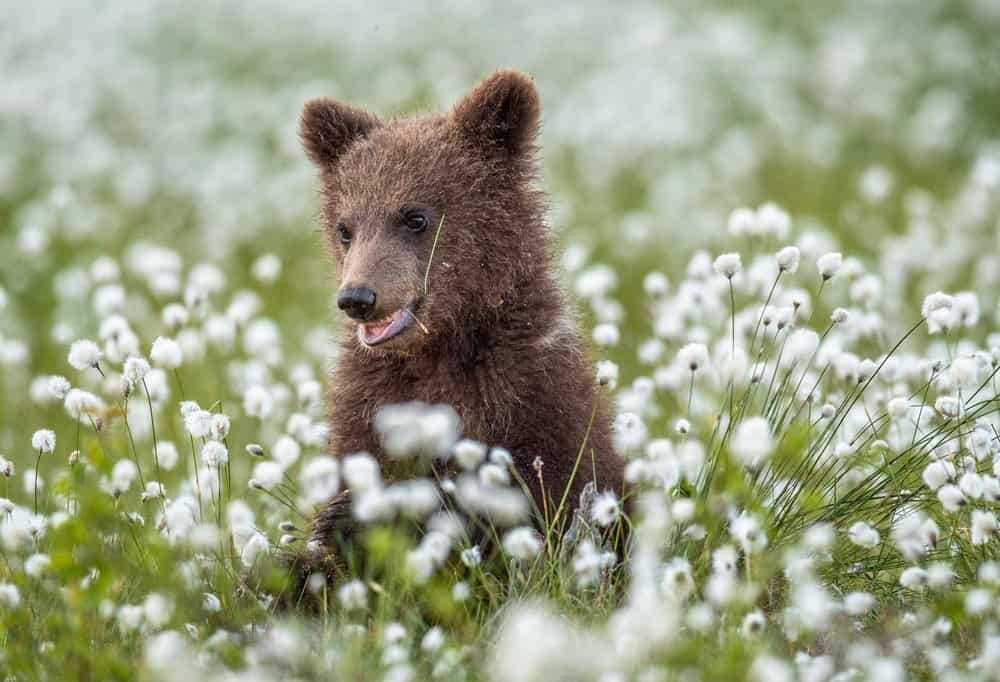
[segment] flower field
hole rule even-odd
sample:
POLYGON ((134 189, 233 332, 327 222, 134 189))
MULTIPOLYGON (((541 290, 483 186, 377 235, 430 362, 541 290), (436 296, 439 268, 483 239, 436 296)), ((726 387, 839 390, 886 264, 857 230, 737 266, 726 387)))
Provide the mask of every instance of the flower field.
POLYGON ((994 0, 731 5, 722 2, 550 3, 262 3, 45 2, 5 10, 0 25, 0 567, 0 680, 576 680, 817 682, 1000 679, 1000 20, 994 0), (387 115, 443 109, 486 74, 505 65, 533 74, 543 101, 543 175, 562 276, 592 350, 593 372, 614 414, 614 445, 625 461, 629 492, 589 490, 563 537, 540 522, 504 449, 467 439, 450 407, 412 404, 382 410, 374 421, 385 449, 409 476, 387 476, 366 452, 335 459, 326 450, 330 415, 351 407, 328 402, 329 370, 339 351, 335 277, 318 220, 317 179, 297 140, 298 113, 309 98, 327 94, 387 115), (342 575, 297 583, 288 558, 309 551, 312 514, 348 487, 361 533, 341 554, 342 575), (444 460, 457 474, 435 482, 430 467, 444 460), (624 558, 604 539, 630 536, 624 558))

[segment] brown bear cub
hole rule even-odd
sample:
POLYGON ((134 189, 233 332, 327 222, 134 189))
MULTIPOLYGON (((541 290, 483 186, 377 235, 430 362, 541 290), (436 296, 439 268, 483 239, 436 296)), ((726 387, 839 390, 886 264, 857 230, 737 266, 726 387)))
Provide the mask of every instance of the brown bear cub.
MULTIPOLYGON (((555 271, 551 234, 544 220, 544 194, 537 188, 540 100, 532 79, 521 72, 503 69, 484 79, 448 113, 384 120, 371 113, 325 97, 308 102, 301 117, 301 138, 308 155, 320 170, 323 222, 339 273, 338 306, 348 317, 348 329, 332 380, 330 449, 336 457, 363 451, 375 454, 391 480, 393 464, 381 455, 372 420, 381 406, 413 401, 450 404, 461 418, 463 436, 510 451, 519 478, 528 484, 538 508, 556 509, 568 486, 573 506, 586 483, 621 494, 623 463, 612 447, 610 418, 599 399, 593 371, 555 271)), ((330 549, 350 530, 349 492, 343 493, 318 514, 313 537, 330 549)))

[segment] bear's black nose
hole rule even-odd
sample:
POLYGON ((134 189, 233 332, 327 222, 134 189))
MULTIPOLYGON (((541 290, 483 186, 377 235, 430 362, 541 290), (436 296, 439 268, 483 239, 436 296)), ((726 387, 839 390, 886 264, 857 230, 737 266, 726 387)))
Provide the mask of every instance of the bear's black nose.
POLYGON ((352 287, 341 290, 338 295, 337 303, 339 308, 352 318, 359 321, 363 321, 368 319, 374 309, 376 298, 375 292, 371 289, 364 286, 352 287))

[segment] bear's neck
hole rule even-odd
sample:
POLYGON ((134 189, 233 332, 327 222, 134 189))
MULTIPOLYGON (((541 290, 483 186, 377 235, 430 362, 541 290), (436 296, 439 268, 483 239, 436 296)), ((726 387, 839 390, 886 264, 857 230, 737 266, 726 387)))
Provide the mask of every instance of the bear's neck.
POLYGON ((531 284, 512 291, 498 292, 492 304, 469 314, 456 327, 427 347, 427 358, 435 363, 448 362, 472 363, 487 361, 492 352, 527 351, 551 332, 552 325, 559 325, 566 314, 566 303, 556 281, 546 273, 531 278, 531 284))

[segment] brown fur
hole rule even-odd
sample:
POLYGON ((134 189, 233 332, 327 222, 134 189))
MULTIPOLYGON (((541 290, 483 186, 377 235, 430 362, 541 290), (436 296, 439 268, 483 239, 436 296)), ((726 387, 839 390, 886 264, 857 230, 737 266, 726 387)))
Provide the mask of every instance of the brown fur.
MULTIPOLYGON (((378 456, 389 479, 393 465, 382 457, 372 418, 381 406, 415 400, 452 405, 462 419, 464 436, 510 450, 521 478, 528 482, 539 509, 545 493, 549 510, 562 499, 595 408, 596 413, 569 499, 574 504, 585 483, 595 480, 598 490, 622 491, 622 462, 611 446, 609 417, 598 396, 591 366, 555 272, 551 235, 544 221, 544 196, 537 188, 537 149, 540 103, 533 81, 523 73, 506 69, 487 77, 449 112, 383 121, 371 114, 330 99, 313 100, 305 108, 301 122, 302 143, 322 174, 322 219, 338 266, 341 288, 365 286, 376 292, 374 320, 414 302, 413 312, 427 331, 414 324, 384 345, 368 347, 358 339, 356 322, 350 321, 332 383, 330 449, 337 457, 365 450, 378 456), (400 209, 415 206, 427 213, 431 226, 419 235, 407 232, 400 209), (424 279, 437 227, 444 217, 430 269, 428 291, 424 296, 424 279), (537 456, 543 460, 544 492, 532 464, 537 456), (337 236, 342 227, 352 234, 348 249, 337 236)), ((320 540, 328 541, 330 532, 345 516, 342 498, 337 509, 319 514, 320 540)))

